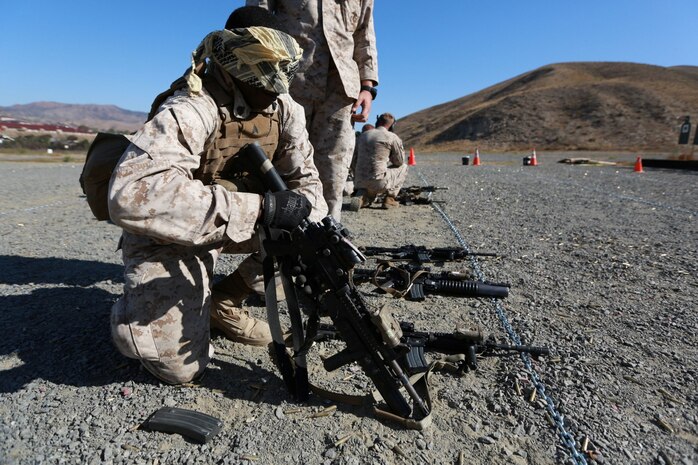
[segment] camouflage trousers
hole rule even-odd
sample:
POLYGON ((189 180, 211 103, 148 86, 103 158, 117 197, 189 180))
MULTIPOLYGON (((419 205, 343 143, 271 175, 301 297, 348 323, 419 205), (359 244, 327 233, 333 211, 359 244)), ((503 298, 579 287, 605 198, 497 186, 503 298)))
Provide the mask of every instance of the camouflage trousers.
POLYGON ((371 198, 384 193, 395 197, 397 196, 406 179, 408 169, 408 165, 404 164, 401 166, 387 169, 385 176, 381 179, 355 179, 355 189, 365 189, 371 198))
POLYGON ((292 94, 293 98, 304 107, 309 138, 314 148, 314 159, 323 187, 323 193, 328 206, 329 212, 337 221, 341 221, 341 212, 344 186, 346 181, 354 149, 356 138, 351 119, 351 110, 354 100, 347 97, 337 71, 333 70, 329 74, 325 95, 311 95, 307 96, 292 94))
MULTIPOLYGON (((173 385, 188 382, 203 372, 213 355, 213 349, 210 342, 211 281, 216 263, 221 253, 248 253, 257 251, 259 240, 257 236, 247 241, 224 248, 208 246, 194 247, 163 243, 148 237, 123 232, 121 245, 125 271, 124 295, 113 305, 111 315, 111 329, 113 342, 123 355, 140 360, 146 369, 158 378, 173 385)), ((247 284, 253 286, 258 282, 263 289, 259 253, 254 253, 242 262, 238 268, 247 284)))

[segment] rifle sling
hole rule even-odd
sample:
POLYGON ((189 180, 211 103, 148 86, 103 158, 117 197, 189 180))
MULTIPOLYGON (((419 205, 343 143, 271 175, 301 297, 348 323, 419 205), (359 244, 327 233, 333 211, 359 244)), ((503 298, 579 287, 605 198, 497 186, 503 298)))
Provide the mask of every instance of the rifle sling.
POLYGON ((409 293, 415 280, 424 274, 429 272, 425 270, 420 270, 414 273, 411 273, 403 268, 396 266, 390 260, 378 260, 378 265, 371 281, 377 287, 396 298, 401 298, 409 293), (391 269, 395 270, 402 278, 404 285, 404 289, 398 289, 391 285, 394 281, 389 281, 386 286, 378 283, 378 276, 384 273, 389 274, 391 269))
POLYGON ((309 387, 306 354, 311 344, 306 341, 303 326, 303 321, 295 290, 287 274, 282 269, 281 274, 291 324, 293 347, 293 359, 296 372, 296 397, 301 401, 307 400, 309 395, 309 387))
MULTIPOLYGON (((278 367, 288 389, 295 399, 299 401, 304 401, 308 399, 309 392, 307 366, 305 354, 307 350, 300 350, 302 346, 306 346, 303 336, 302 324, 298 325, 298 321, 302 320, 294 290, 282 272, 282 281, 286 295, 292 323, 292 334, 295 351, 293 357, 287 351, 279 317, 275 278, 274 257, 266 254, 263 259, 263 269, 267 317, 273 342, 278 367)), ((260 235, 262 247, 264 251, 263 240, 273 234, 267 227, 260 235)))

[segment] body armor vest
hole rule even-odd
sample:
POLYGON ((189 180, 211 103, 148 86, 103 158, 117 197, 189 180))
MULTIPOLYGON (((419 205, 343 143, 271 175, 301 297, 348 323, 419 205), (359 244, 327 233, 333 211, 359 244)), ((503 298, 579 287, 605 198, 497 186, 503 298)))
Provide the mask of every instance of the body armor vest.
POLYGON ((231 116, 227 109, 219 108, 222 121, 215 138, 207 146, 205 151, 202 155, 200 167, 194 174, 194 178, 200 180, 205 184, 211 184, 220 179, 232 180, 248 175, 237 161, 235 157, 241 148, 248 143, 257 142, 265 152, 268 158, 272 160, 278 144, 279 136, 279 121, 277 112, 271 115, 253 114, 247 119, 242 120, 231 116))
POLYGON ((221 123, 213 140, 206 144, 199 168, 194 174, 194 178, 200 180, 206 185, 214 183, 219 179, 239 180, 248 176, 244 169, 236 159, 236 155, 243 146, 249 143, 257 142, 271 161, 278 145, 280 130, 280 125, 278 111, 270 115, 255 113, 251 113, 247 119, 240 119, 233 116, 230 109, 234 103, 231 95, 223 89, 214 78, 204 78, 204 85, 207 91, 212 95, 218 106, 221 123))
MULTIPOLYGON (((270 115, 257 113, 251 113, 247 119, 236 118, 232 113, 233 97, 228 91, 224 90, 214 77, 207 75, 202 77, 204 86, 217 104, 221 123, 214 137, 205 144, 199 167, 194 174, 194 179, 198 179, 208 186, 220 179, 232 180, 236 185, 246 187, 244 191, 262 194, 264 190, 257 192, 261 187, 260 183, 247 181, 248 174, 236 159, 236 155, 243 146, 249 143, 257 142, 271 161, 278 145, 280 131, 279 110, 270 115)), ((173 82, 170 88, 158 96, 153 103, 148 120, 154 115, 161 104, 176 91, 187 87, 186 80, 182 77, 173 82)))

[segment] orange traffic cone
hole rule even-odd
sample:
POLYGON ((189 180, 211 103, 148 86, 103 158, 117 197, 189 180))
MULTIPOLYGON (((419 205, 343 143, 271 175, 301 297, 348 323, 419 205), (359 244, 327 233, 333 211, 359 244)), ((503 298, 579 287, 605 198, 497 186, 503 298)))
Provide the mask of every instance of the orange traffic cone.
POLYGON ((535 148, 532 149, 531 160, 531 166, 536 166, 538 165, 537 161, 536 152, 535 148))
POLYGON ((479 148, 476 148, 473 164, 473 166, 478 166, 482 163, 480 163, 480 159, 479 148))
POLYGON ((638 172, 642 173, 643 171, 642 161, 640 156, 638 156, 635 163, 634 168, 634 172, 638 172))
POLYGON ((413 148, 410 148, 410 151, 408 160, 408 164, 409 166, 413 166, 416 165, 414 150, 413 148))

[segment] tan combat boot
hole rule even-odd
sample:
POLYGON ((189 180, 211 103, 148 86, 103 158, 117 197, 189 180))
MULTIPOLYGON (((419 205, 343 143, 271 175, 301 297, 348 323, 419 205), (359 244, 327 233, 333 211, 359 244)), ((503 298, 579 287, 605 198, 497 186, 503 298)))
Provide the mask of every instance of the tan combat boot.
POLYGON ((382 208, 385 209, 396 208, 400 206, 399 202, 395 197, 390 195, 386 195, 384 199, 382 204, 382 208))
POLYGON ((373 202, 375 200, 375 196, 370 196, 368 194, 361 196, 361 208, 365 208, 370 206, 373 202))
POLYGON ((272 342, 270 330, 267 323, 249 316, 248 312, 242 308, 242 301, 253 292, 238 273, 234 272, 220 282, 213 286, 211 312, 211 329, 218 329, 230 340, 247 345, 258 346, 265 346, 272 342))
POLYGON ((371 205, 371 203, 375 200, 375 196, 370 196, 366 189, 358 189, 352 197, 350 201, 349 210, 352 211, 358 211, 362 208, 365 208, 371 205))

